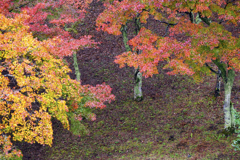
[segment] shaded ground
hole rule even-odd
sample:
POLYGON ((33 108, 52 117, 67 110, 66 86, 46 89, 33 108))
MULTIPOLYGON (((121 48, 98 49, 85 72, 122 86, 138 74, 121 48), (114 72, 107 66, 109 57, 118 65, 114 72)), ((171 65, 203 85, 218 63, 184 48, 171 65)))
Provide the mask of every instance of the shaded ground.
MULTIPOLYGON (((98 49, 86 49, 78 52, 78 59, 81 76, 82 84, 89 84, 94 86, 105 82, 113 88, 112 92, 116 97, 116 101, 111 103, 104 110, 95 110, 98 119, 94 122, 82 121, 90 129, 91 135, 79 137, 73 135, 68 131, 63 128, 59 121, 53 120, 54 134, 54 139, 52 147, 35 144, 32 145, 25 143, 18 144, 24 155, 23 159, 45 160, 82 159, 154 159, 240 159, 239 152, 235 152, 231 146, 232 140, 236 138, 236 134, 227 138, 221 135, 220 131, 223 127, 223 91, 218 99, 214 99, 213 94, 215 86, 216 77, 209 77, 204 79, 204 83, 198 84, 194 84, 190 78, 182 76, 169 76, 165 74, 166 71, 160 70, 164 63, 159 64, 159 75, 155 75, 151 78, 143 79, 143 89, 144 99, 141 103, 132 101, 133 93, 133 68, 127 67, 120 69, 118 65, 113 62, 115 56, 120 54, 125 51, 121 36, 114 36, 101 32, 95 31, 95 21, 98 15, 104 9, 101 2, 91 4, 90 14, 88 14, 84 23, 79 25, 77 37, 88 34, 93 35, 95 40, 102 42, 98 49)), ((146 26, 161 35, 164 34, 165 28, 150 18, 146 26)), ((237 109, 239 106, 239 76, 237 76, 232 94, 233 102, 237 109)), ((73 63, 72 57, 66 58, 69 63, 73 63)), ((133 37, 133 30, 129 29, 130 38, 133 37)), ((75 78, 74 74, 71 74, 71 78, 75 78)), ((234 28, 228 29, 237 32, 234 28)), ((73 65, 70 66, 74 73, 73 65)))

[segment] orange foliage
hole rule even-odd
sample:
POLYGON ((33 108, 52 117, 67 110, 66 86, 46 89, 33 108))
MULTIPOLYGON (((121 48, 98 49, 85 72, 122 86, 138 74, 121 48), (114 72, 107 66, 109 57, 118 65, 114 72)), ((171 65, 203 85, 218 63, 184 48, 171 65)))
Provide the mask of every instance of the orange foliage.
POLYGON ((207 73, 205 63, 211 63, 214 58, 229 65, 228 69, 233 68, 237 71, 240 71, 239 39, 233 36, 219 23, 213 22, 206 27, 203 23, 195 24, 190 21, 189 14, 196 16, 197 12, 202 18, 208 18, 216 14, 219 22, 221 21, 234 24, 235 25, 240 22, 240 15, 239 11, 240 7, 240 2, 229 2, 218 0, 208 1, 210 0, 192 1, 178 0, 174 1, 162 0, 163 1, 153 0, 124 0, 120 2, 116 0, 114 0, 112 4, 108 0, 104 4, 106 8, 99 16, 96 21, 97 30, 101 30, 106 31, 110 34, 119 35, 121 34, 120 29, 122 25, 126 25, 127 22, 134 19, 139 18, 141 23, 146 23, 149 15, 153 15, 155 19, 168 26, 167 27, 166 32, 170 27, 170 32, 169 36, 158 36, 147 29, 143 27, 137 36, 129 40, 128 44, 132 46, 134 52, 124 52, 123 54, 116 57, 115 63, 118 63, 122 67, 126 64, 131 67, 132 66, 136 68, 139 67, 144 76, 148 77, 158 73, 157 68, 159 61, 166 61, 169 63, 163 68, 165 69, 170 68, 172 71, 167 74, 184 74, 191 75, 199 81, 199 77, 201 77, 207 73), (176 37, 180 34, 185 34, 187 38, 183 41, 177 40, 176 37), (141 54, 135 54, 135 49, 142 50, 141 54))

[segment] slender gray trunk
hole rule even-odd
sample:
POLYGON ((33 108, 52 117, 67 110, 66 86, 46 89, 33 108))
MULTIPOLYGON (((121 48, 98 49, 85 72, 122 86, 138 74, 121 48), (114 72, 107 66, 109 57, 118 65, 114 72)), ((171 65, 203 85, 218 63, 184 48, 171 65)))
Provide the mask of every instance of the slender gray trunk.
POLYGON ((222 70, 218 69, 217 76, 216 86, 215 93, 215 97, 218 97, 220 95, 219 91, 220 93, 221 79, 221 71, 222 70))
MULTIPOLYGON (((140 70, 139 66, 136 70, 135 68, 134 81, 135 81, 134 92, 134 99, 137 101, 141 101, 143 100, 142 87, 142 73, 138 70, 140 70)), ((136 34, 138 34, 141 28, 141 23, 139 18, 136 18, 135 21, 135 26, 136 34)), ((141 50, 137 50, 137 54, 141 54, 142 51, 141 50)))
POLYGON ((76 51, 74 51, 73 55, 74 65, 73 63, 74 67, 76 76, 76 79, 79 83, 80 81, 80 76, 81 76, 78 65, 77 58, 76 51))
MULTIPOLYGON (((139 72, 139 67, 136 69, 134 69, 134 99, 135 101, 139 101, 143 100, 142 87, 142 74, 143 73, 139 72)), ((132 50, 131 49, 130 47, 127 43, 128 41, 127 34, 127 23, 126 25, 122 25, 121 31, 122 33, 124 45, 127 52, 132 50)), ((139 54, 138 52, 140 51, 138 51, 137 54, 139 54)))
POLYGON ((139 66, 136 70, 135 68, 135 74, 134 78, 135 82, 134 89, 134 100, 139 101, 143 100, 143 96, 141 86, 142 88, 142 74, 143 73, 139 72, 139 66))
MULTIPOLYGON (((142 87, 142 73, 138 70, 140 70, 139 66, 136 70, 135 68, 134 77, 135 84, 134 87, 134 99, 137 101, 141 101, 143 100, 142 87)), ((138 49, 137 54, 141 54, 141 50, 140 52, 138 49)))

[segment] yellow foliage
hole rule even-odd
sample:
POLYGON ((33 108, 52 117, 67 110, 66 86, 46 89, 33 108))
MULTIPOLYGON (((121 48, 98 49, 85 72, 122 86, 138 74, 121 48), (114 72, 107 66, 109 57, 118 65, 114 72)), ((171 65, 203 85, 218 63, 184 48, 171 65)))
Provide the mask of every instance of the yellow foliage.
MULTIPOLYGON (((31 143, 37 142, 41 144, 46 144, 51 146, 53 137, 53 133, 51 121, 51 117, 55 117, 62 123, 65 128, 69 129, 69 124, 67 115, 68 107, 66 106, 66 102, 71 96, 71 99, 78 102, 82 100, 79 94, 81 91, 80 84, 71 79, 67 74, 70 70, 62 61, 61 59, 56 59, 48 53, 47 49, 43 44, 36 39, 33 38, 32 34, 27 32, 29 27, 24 25, 23 21, 28 17, 25 13, 21 13, 14 18, 6 18, 4 15, 0 14, 0 116, 3 117, 0 126, 0 132, 6 134, 12 133, 13 137, 13 140, 24 141, 31 143)), ((6 138, 0 137, 0 144, 8 144, 6 138)))

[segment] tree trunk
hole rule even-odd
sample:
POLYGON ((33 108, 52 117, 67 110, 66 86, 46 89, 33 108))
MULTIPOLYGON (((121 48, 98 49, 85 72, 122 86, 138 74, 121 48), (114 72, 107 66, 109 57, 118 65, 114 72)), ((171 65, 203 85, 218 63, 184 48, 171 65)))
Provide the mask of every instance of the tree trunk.
POLYGON ((219 91, 220 93, 221 79, 221 71, 222 70, 218 69, 217 76, 216 86, 215 93, 215 97, 218 97, 220 95, 219 91))
MULTIPOLYGON (((210 25, 211 21, 210 19, 205 17, 205 18, 200 17, 199 13, 196 14, 196 17, 194 17, 194 15, 191 11, 190 14, 190 19, 192 23, 198 24, 202 21, 203 21, 207 24, 210 25)), ((222 70, 218 69, 217 76, 216 86, 215 90, 215 94, 214 96, 216 97, 220 95, 219 92, 220 92, 221 78, 220 80, 221 76, 221 71, 222 70)), ((216 73, 215 70, 214 72, 216 73)))
POLYGON ((235 127, 235 116, 233 111, 234 107, 233 109, 233 104, 231 102, 231 93, 232 89, 235 76, 235 74, 234 70, 230 69, 232 70, 228 70, 227 80, 228 81, 224 83, 224 90, 225 94, 224 105, 223 110, 224 108, 224 115, 225 123, 224 128, 227 129, 233 127, 235 127))
POLYGON ((79 83, 80 81, 80 74, 81 76, 79 69, 77 59, 76 51, 74 51, 73 56, 74 62, 74 66, 76 77, 76 79, 79 83))
POLYGON ((224 111, 224 119, 225 123, 224 128, 226 130, 233 130, 230 128, 235 128, 235 117, 233 105, 231 102, 231 93, 233 85, 234 80, 235 78, 235 74, 234 69, 227 70, 228 66, 228 65, 224 63, 222 63, 218 60, 213 60, 213 61, 221 71, 221 76, 223 80, 224 84, 224 94, 225 96, 223 109, 224 111))
MULTIPOLYGON (((142 87, 142 73, 139 72, 139 67, 136 69, 134 69, 134 99, 135 101, 139 101, 143 100, 142 87)), ((125 46, 126 52, 131 51, 131 49, 129 45, 127 44, 128 40, 127 35, 127 25, 122 25, 121 31, 123 36, 123 41, 125 46)), ((138 55, 138 52, 137 53, 138 55)))
MULTIPOLYGON (((220 73, 224 83, 224 92, 225 96, 223 109, 224 111, 224 119, 225 123, 224 128, 225 130, 232 131, 233 128, 235 128, 235 117, 233 104, 231 102, 231 93, 235 76, 235 74, 234 69, 232 69, 228 70, 228 64, 221 63, 218 58, 217 60, 213 60, 213 63, 215 63, 220 71, 220 73)), ((198 24, 201 21, 203 21, 208 25, 212 24, 210 19, 206 17, 203 17, 200 15, 198 13, 196 19, 200 19, 202 20, 197 20, 198 24)), ((190 18, 192 21, 193 24, 194 15, 192 14, 190 14, 190 18)), ((216 90, 220 89, 220 81, 217 82, 217 86, 218 88, 216 90)), ((216 78, 219 79, 219 78, 220 77, 216 78)))
POLYGON ((142 74, 143 73, 139 72, 139 66, 136 70, 135 68, 135 74, 134 78, 135 82, 134 89, 134 100, 138 101, 142 101, 143 99, 142 88, 141 90, 142 84, 142 74))
MULTIPOLYGON (((140 70, 139 66, 136 70, 135 68, 135 72, 134 76, 135 74, 134 81, 135 79, 134 94, 134 99, 137 101, 141 101, 143 100, 142 87, 142 73, 138 70, 140 70)), ((135 21, 135 28, 136 34, 138 34, 141 28, 141 23, 139 18, 136 18, 135 21)), ((141 50, 137 50, 137 54, 141 54, 142 51, 141 50)))
POLYGON ((126 25, 122 25, 121 31, 122 33, 124 45, 127 52, 131 51, 131 49, 129 45, 127 44, 128 40, 127 35, 127 23, 126 25))

